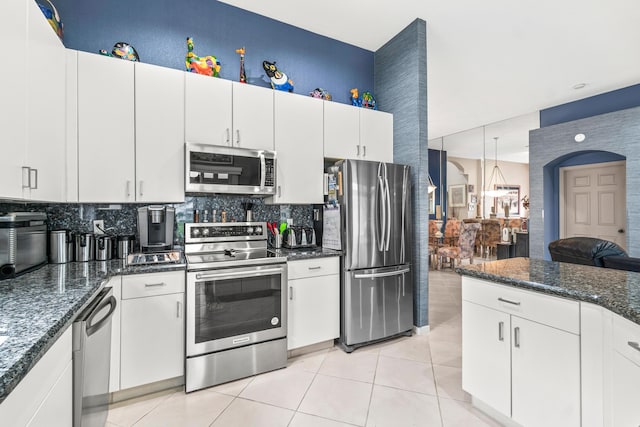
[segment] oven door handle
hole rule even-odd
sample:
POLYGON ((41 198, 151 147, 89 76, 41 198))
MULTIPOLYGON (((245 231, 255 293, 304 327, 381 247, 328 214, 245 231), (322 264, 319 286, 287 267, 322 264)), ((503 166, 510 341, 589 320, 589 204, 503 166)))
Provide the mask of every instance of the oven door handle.
POLYGON ((240 271, 220 273, 202 273, 196 274, 196 280, 217 279, 221 279, 241 276, 250 277, 266 275, 271 274, 282 274, 285 269, 279 268, 274 268, 270 269, 259 270, 249 271, 240 271))

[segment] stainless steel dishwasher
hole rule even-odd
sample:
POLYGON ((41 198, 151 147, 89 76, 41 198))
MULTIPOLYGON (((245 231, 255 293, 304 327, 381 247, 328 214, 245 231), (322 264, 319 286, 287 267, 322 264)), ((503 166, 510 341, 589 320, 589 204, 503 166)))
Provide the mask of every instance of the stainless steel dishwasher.
POLYGON ((104 287, 84 311, 80 313, 73 325, 73 427, 86 427, 105 426, 108 412, 111 334, 111 319, 117 304, 113 296, 111 287, 104 287))

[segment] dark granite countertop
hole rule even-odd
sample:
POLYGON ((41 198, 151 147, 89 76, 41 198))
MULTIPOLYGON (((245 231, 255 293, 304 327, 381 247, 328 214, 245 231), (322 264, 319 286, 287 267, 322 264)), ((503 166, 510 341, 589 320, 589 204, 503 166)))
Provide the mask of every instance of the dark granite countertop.
POLYGON ((0 336, 7 336, 6 341, 0 345, 0 402, 2 402, 29 371, 71 324, 76 316, 91 300, 98 292, 109 277, 119 275, 150 273, 185 269, 185 263, 128 266, 121 260, 106 261, 76 262, 65 264, 48 264, 37 270, 12 279, 0 281, 0 336))
POLYGON ((325 257, 340 256, 342 255, 342 251, 338 251, 330 249, 320 247, 312 248, 289 249, 285 248, 277 249, 268 249, 277 256, 286 257, 288 261, 292 261, 325 257))
POLYGON ((620 270, 526 258, 513 258, 504 260, 471 265, 462 265, 455 269, 460 274, 516 287, 587 302, 599 305, 640 325, 640 273, 631 272, 620 270))

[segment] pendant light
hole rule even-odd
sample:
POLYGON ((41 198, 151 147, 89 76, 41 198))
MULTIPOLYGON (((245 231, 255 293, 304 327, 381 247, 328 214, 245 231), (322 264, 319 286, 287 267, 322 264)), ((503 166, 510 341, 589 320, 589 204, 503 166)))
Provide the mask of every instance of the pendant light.
POLYGON ((496 187, 499 185, 505 188, 506 184, 506 181, 503 174, 498 165, 497 158, 497 149, 498 137, 494 137, 495 145, 495 163, 488 182, 483 192, 483 195, 489 197, 502 197, 510 192, 506 189, 497 189, 496 187))
POLYGON ((429 194, 433 193, 436 189, 437 188, 434 183, 429 173, 428 176, 428 194, 429 194))

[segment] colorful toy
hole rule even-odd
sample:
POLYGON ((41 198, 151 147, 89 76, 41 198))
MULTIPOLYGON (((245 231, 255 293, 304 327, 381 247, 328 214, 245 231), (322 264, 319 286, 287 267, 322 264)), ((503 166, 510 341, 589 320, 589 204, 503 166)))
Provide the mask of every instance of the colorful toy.
POLYGON ((273 89, 275 89, 284 91, 293 92, 293 81, 289 79, 286 74, 277 69, 275 60, 273 63, 267 61, 263 61, 263 68, 265 72, 270 79, 270 82, 273 89))
POLYGON ((357 88, 353 88, 350 90, 351 96, 351 102, 353 106, 361 107, 361 100, 359 97, 359 93, 357 88))
POLYGON ((243 46, 242 48, 236 49, 235 52, 239 54, 240 54, 240 67, 239 82, 243 83, 247 83, 247 80, 245 72, 244 63, 245 49, 243 46))
POLYGON ((311 92, 309 93, 311 97, 318 98, 330 101, 332 99, 330 93, 325 90, 321 88, 316 88, 311 92))
POLYGON ((129 61, 139 62, 140 60, 139 56, 135 48, 127 43, 123 42, 117 42, 114 46, 111 53, 110 53, 103 49, 100 50, 99 53, 106 56, 116 57, 122 59, 131 60, 129 61))
POLYGON ((188 50, 185 61, 187 71, 210 76, 217 77, 219 76, 220 64, 217 60, 216 57, 211 55, 202 57, 197 56, 193 51, 194 47, 193 39, 189 36, 187 39, 187 48, 188 50))
POLYGON ((376 102, 374 97, 373 96, 370 91, 364 91, 362 95, 362 101, 361 99, 362 106, 363 108, 367 108, 376 110, 377 108, 376 102))
POLYGON ((63 37, 63 24, 55 7, 51 1, 47 0, 38 0, 37 4, 49 23, 52 28, 61 40, 63 37))
POLYGON ((351 97, 351 101, 352 105, 359 107, 367 108, 377 110, 377 105, 375 99, 371 92, 367 91, 363 92, 362 97, 359 97, 359 92, 357 88, 350 89, 351 97))

